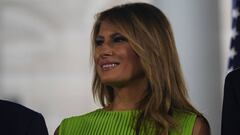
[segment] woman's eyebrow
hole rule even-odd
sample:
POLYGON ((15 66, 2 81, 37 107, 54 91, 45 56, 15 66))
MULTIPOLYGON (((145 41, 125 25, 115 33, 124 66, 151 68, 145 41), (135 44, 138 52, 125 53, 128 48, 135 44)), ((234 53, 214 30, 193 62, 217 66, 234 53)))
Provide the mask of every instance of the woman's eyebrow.
POLYGON ((111 39, 112 38, 116 36, 122 36, 122 34, 117 32, 110 35, 111 39))

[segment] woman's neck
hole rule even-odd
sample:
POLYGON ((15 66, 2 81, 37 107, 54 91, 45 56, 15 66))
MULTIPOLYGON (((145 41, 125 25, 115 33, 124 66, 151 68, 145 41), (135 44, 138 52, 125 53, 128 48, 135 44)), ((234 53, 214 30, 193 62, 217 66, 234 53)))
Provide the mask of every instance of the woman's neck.
POLYGON ((134 81, 132 84, 125 87, 119 88, 114 88, 114 100, 112 104, 109 107, 110 110, 114 110, 118 111, 129 110, 137 109, 139 105, 138 105, 141 100, 142 100, 146 93, 147 85, 147 81, 144 79, 140 80, 138 80, 138 81, 134 83, 134 81))

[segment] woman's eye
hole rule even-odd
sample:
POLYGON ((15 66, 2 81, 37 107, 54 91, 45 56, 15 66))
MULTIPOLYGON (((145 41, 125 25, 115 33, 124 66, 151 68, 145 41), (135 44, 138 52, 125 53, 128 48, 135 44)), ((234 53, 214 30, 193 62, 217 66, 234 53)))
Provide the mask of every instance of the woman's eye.
POLYGON ((95 40, 96 47, 97 46, 99 46, 103 44, 104 42, 105 41, 101 38, 97 37, 95 40))
POLYGON ((116 36, 114 36, 113 39, 112 39, 114 43, 123 42, 127 42, 128 41, 127 38, 123 37, 125 36, 118 35, 116 36))

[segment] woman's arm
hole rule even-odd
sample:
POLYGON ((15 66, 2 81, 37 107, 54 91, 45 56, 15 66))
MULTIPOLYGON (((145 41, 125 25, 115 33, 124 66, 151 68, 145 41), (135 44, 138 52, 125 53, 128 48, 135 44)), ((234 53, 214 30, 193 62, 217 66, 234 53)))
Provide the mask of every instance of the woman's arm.
POLYGON ((202 117, 197 117, 193 130, 193 134, 191 135, 210 135, 211 134, 210 131, 210 127, 206 119, 202 117))
POLYGON ((58 133, 59 129, 59 126, 58 126, 54 133, 54 135, 59 135, 59 131, 58 133))

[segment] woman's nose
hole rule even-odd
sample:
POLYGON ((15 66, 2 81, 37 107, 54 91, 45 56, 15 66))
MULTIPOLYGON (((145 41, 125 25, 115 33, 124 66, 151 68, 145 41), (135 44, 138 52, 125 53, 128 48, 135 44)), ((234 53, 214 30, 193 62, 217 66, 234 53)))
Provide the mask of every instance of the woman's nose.
POLYGON ((113 51, 111 47, 108 45, 103 45, 102 47, 98 52, 100 57, 104 57, 111 56, 113 55, 113 51))
POLYGON ((101 57, 108 56, 112 56, 113 54, 113 53, 112 49, 108 48, 109 49, 103 49, 100 54, 101 57))

